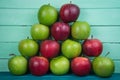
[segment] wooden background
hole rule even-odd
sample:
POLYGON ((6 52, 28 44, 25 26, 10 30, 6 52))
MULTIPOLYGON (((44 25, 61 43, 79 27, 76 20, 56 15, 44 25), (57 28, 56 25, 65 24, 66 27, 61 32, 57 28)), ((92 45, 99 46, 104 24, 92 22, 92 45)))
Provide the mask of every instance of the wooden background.
MULTIPOLYGON (((20 54, 18 50, 18 42, 23 39, 25 39, 28 35, 30 38, 30 29, 32 24, 38 23, 37 17, 37 13, 40 6, 44 4, 48 4, 49 3, 55 7, 59 10, 62 5, 71 1, 69 0, 0 0, 0 72, 4 72, 8 71, 7 63, 9 58, 10 58, 9 55, 10 53, 14 53, 18 55, 20 54)), ((76 4, 81 8, 81 12, 78 20, 81 21, 86 21, 90 24, 92 29, 91 34, 93 34, 95 38, 96 38, 100 39, 103 43, 104 47, 102 55, 103 57, 109 50, 110 54, 107 56, 113 59, 115 63, 115 73, 120 73, 120 0, 71 0, 72 2, 72 3, 76 4)))

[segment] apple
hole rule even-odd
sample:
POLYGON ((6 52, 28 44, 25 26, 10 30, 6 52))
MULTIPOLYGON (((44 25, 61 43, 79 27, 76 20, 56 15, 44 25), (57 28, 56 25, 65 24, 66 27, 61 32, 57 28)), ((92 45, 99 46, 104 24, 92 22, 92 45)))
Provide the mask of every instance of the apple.
POLYGON ((80 21, 77 21, 73 23, 71 27, 71 34, 74 39, 83 40, 88 38, 90 34, 91 28, 90 30, 90 26, 87 22, 83 21, 84 22, 80 21))
POLYGON ((85 55, 94 57, 98 56, 102 53, 103 47, 102 42, 100 40, 96 39, 86 39, 83 43, 82 48, 83 46, 83 52, 85 55))
POLYGON ((11 57, 8 61, 8 68, 11 74, 12 73, 14 75, 24 75, 27 71, 27 59, 24 57, 20 55, 19 56, 15 56, 11 57))
POLYGON ((49 26, 50 26, 55 22, 56 22, 58 15, 57 9, 52 6, 49 4, 47 5, 42 5, 39 10, 38 13, 38 17, 39 23, 49 26))
POLYGON ((38 76, 44 75, 48 72, 49 68, 49 60, 48 62, 47 58, 40 56, 36 56, 32 57, 29 61, 29 69, 32 74, 38 76))
POLYGON ((92 64, 94 73, 100 77, 108 77, 112 76, 113 73, 115 68, 115 64, 114 64, 113 60, 107 57, 97 57, 94 59, 93 60, 92 64))
POLYGON ((63 22, 67 23, 76 21, 79 16, 80 12, 80 8, 76 5, 71 3, 67 4, 62 5, 61 9, 60 7, 60 17, 63 21, 63 22))
POLYGON ((74 74, 80 76, 84 76, 89 74, 91 70, 91 64, 90 60, 86 57, 74 57, 76 58, 72 59, 71 64, 71 69, 74 74))
POLYGON ((62 53, 65 57, 66 57, 70 59, 71 58, 72 58, 76 57, 80 55, 82 50, 81 48, 81 44, 78 42, 68 39, 66 40, 62 43, 61 49, 62 53))
POLYGON ((27 38, 28 39, 24 39, 20 41, 18 47, 19 51, 21 54, 22 55, 26 57, 31 57, 36 55, 38 51, 38 45, 34 40, 27 38))
POLYGON ((33 39, 36 40, 44 40, 48 38, 49 34, 49 30, 48 26, 47 26, 40 24, 34 24, 33 26, 32 24, 31 31, 32 32, 30 32, 33 39))
POLYGON ((59 53, 60 49, 60 46, 58 42, 54 40, 45 40, 41 43, 40 48, 40 54, 45 57, 49 59, 56 57, 59 53))
POLYGON ((68 73, 70 67, 70 63, 68 59, 66 57, 62 56, 60 56, 53 58, 50 62, 50 70, 53 74, 58 75, 64 75, 68 73))
POLYGON ((51 33, 55 40, 64 40, 68 38, 70 33, 70 27, 67 23, 61 22, 57 22, 53 24, 51 28, 51 33))

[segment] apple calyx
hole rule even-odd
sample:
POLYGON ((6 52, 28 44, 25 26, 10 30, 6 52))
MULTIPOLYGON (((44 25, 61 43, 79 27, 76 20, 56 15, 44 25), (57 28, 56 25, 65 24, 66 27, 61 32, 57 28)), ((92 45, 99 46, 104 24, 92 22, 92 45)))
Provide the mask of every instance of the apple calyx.
POLYGON ((107 52, 105 55, 106 58, 110 53, 111 52, 107 52))
POLYGON ((12 53, 10 54, 8 55, 10 56, 16 56, 16 54, 12 53))

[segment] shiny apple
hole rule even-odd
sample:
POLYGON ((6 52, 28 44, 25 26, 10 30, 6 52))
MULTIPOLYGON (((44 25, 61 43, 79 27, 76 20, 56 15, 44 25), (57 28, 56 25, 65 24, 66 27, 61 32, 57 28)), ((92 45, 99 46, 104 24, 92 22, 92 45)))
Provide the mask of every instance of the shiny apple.
POLYGON ((22 55, 26 57, 31 57, 36 55, 38 51, 38 46, 37 42, 31 39, 27 38, 28 39, 24 39, 20 41, 18 47, 19 51, 21 54, 22 55))
POLYGON ((80 76, 84 76, 89 74, 91 70, 91 63, 89 59, 85 57, 78 57, 74 58, 71 62, 71 69, 74 74, 80 76))
POLYGON ((94 59, 93 60, 92 64, 94 73, 100 77, 108 77, 112 76, 113 73, 115 69, 115 65, 114 62, 111 58, 105 57, 97 57, 94 59))
POLYGON ((47 5, 42 5, 39 10, 38 13, 38 17, 39 23, 45 25, 50 26, 55 22, 56 22, 58 15, 57 9, 49 4, 47 5))
POLYGON ((59 40, 64 40, 68 38, 70 33, 70 27, 67 23, 61 22, 57 22, 53 24, 51 28, 51 33, 54 38, 54 39, 58 41, 59 40))
POLYGON ((83 52, 85 55, 94 57, 98 56, 102 53, 103 47, 102 42, 100 40, 96 39, 86 39, 83 43, 82 47, 83 45, 83 52))
POLYGON ((32 57, 29 61, 29 69, 32 74, 38 76, 44 75, 48 72, 49 68, 49 60, 48 62, 47 58, 38 56, 36 56, 32 57))
POLYGON ((60 46, 58 42, 54 40, 44 40, 40 45, 40 54, 45 57, 49 59, 56 57, 59 53, 60 49, 60 46))
POLYGON ((81 44, 79 42, 72 40, 69 39, 65 40, 63 43, 62 41, 61 50, 62 54, 66 57, 70 59, 76 57, 80 55, 82 50, 81 44))
POLYGON ((60 7, 60 17, 63 22, 67 23, 76 21, 79 16, 80 12, 80 9, 77 5, 71 3, 67 4, 62 5, 61 9, 60 7))
POLYGON ((62 56, 60 56, 53 58, 50 62, 50 70, 53 74, 58 75, 64 75, 68 73, 70 67, 70 63, 68 59, 66 57, 62 56))
POLYGON ((30 32, 33 39, 36 40, 44 40, 48 38, 49 36, 49 32, 50 34, 49 30, 48 26, 47 26, 40 24, 34 24, 33 26, 32 24, 31 31, 30 32))
POLYGON ((28 62, 26 58, 20 55, 21 56, 15 56, 11 57, 8 61, 8 68, 11 74, 12 73, 14 75, 23 75, 27 72, 27 68, 28 62))
POLYGON ((87 22, 83 21, 77 21, 73 23, 71 27, 71 34, 74 39, 80 40, 84 40, 88 38, 90 34, 91 29, 90 26, 87 22))

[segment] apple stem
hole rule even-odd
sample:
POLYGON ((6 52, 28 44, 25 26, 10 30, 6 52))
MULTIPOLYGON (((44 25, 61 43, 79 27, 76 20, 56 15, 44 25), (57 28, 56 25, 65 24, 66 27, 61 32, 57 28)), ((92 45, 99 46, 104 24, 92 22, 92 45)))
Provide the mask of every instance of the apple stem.
POLYGON ((50 6, 50 3, 47 4, 50 6))
POLYGON ((108 53, 105 55, 105 57, 110 54, 110 52, 106 52, 108 53))
POLYGON ((93 35, 91 35, 91 39, 93 39, 93 35))
POLYGON ((10 54, 8 55, 10 56, 17 56, 13 53, 12 53, 10 54))
POLYGON ((70 5, 72 2, 73 1, 70 1, 70 5))
POLYGON ((27 39, 29 39, 29 36, 27 36, 27 39))

